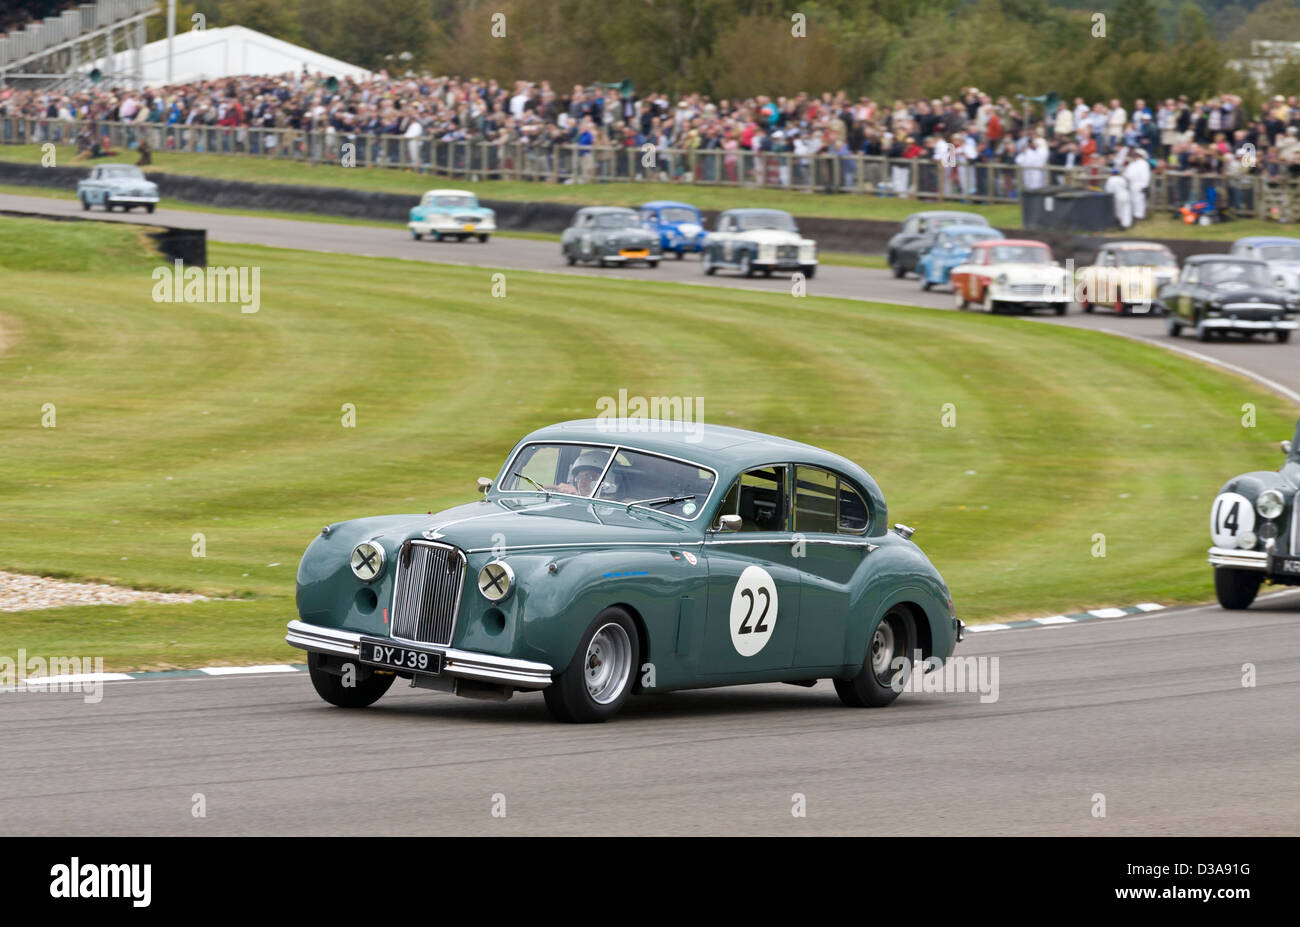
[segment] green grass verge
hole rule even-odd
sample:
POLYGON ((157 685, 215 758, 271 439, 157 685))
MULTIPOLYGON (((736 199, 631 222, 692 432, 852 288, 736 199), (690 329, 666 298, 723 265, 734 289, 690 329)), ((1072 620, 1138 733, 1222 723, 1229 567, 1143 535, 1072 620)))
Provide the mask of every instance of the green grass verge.
POLYGON ((0 413, 0 568, 241 599, 196 604, 66 608, 0 615, 0 652, 99 654, 116 670, 301 659, 281 642, 283 622, 294 615, 294 571, 302 550, 323 523, 376 513, 433 510, 473 498, 473 478, 493 474, 511 443, 534 426, 594 414, 598 397, 617 393, 703 396, 705 419, 807 440, 859 460, 882 483, 893 519, 918 526, 917 539, 950 582, 960 614, 970 621, 1046 614, 1144 601, 1201 602, 1210 595, 1204 510, 1224 475, 1277 465, 1276 439, 1292 430, 1294 411, 1254 385, 1147 345, 1086 331, 1018 320, 814 297, 507 271, 508 296, 494 299, 490 270, 211 243, 211 263, 261 267, 261 310, 242 315, 236 305, 152 303, 154 257, 132 227, 0 218, 0 379, 6 386, 0 413), (1258 427, 1240 427, 1244 402, 1258 407, 1258 427), (341 427, 344 403, 356 405, 356 428, 341 427), (41 427, 45 403, 55 404, 56 428, 41 427), (1095 534, 1105 534, 1107 557, 1092 557, 1095 534), (196 532, 205 535, 206 558, 191 556, 196 532), (946 403, 956 408, 956 427, 942 427, 946 403), (114 256, 87 269, 94 253, 114 256))

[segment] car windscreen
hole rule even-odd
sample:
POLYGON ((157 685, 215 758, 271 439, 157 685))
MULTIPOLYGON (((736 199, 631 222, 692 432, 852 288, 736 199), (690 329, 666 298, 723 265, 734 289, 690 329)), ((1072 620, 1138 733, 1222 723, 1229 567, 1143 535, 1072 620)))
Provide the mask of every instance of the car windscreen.
POLYGON ((1125 249, 1116 252, 1117 263, 1122 266, 1176 266, 1176 260, 1172 253, 1163 249, 1125 249))
POLYGON ((1300 261, 1300 243, 1295 244, 1278 244, 1261 246, 1257 249, 1261 258, 1268 261, 1300 261))
POLYGON ((699 223, 700 219, 698 214, 692 210, 679 207, 663 208, 660 213, 660 221, 667 223, 699 223))
POLYGON ((1271 282, 1268 276, 1266 265, 1250 262, 1207 262, 1199 265, 1199 280, 1202 284, 1212 286, 1240 287, 1255 286, 1269 286, 1271 282))
POLYGON ((646 502, 649 508, 686 519, 693 519, 702 509, 713 488, 715 477, 713 472, 696 465, 622 447, 616 454, 596 493, 598 499, 619 503, 646 502))
POLYGON ((998 236, 985 233, 968 232, 964 233, 952 233, 941 235, 940 244, 949 244, 954 247, 961 248, 970 248, 975 242, 988 239, 997 238, 998 236))
POLYGON ((478 204, 476 198, 471 196, 438 196, 434 198, 432 205, 444 208, 476 208, 478 204))
POLYGON ((104 168, 104 176, 107 178, 137 180, 144 180, 143 172, 137 168, 128 166, 124 167, 104 168))
POLYGON ((997 263, 1024 263, 1047 264, 1051 263, 1050 252, 1045 248, 1030 246, 1019 246, 1011 245, 992 248, 992 262, 997 263))
POLYGON ((613 449, 609 446, 555 443, 533 443, 525 446, 516 454, 498 488, 506 492, 544 492, 589 497, 593 495, 613 449))
POLYGON ((982 217, 962 216, 932 217, 930 224, 931 229, 941 228, 946 226, 976 224, 974 225, 982 224, 982 217))
POLYGON ((595 217, 594 225, 599 228, 615 229, 636 227, 640 224, 638 218, 633 214, 600 214, 595 217))
POLYGON ((798 228, 792 217, 787 213, 771 211, 736 215, 737 227, 743 231, 762 229, 773 229, 796 232, 798 228))

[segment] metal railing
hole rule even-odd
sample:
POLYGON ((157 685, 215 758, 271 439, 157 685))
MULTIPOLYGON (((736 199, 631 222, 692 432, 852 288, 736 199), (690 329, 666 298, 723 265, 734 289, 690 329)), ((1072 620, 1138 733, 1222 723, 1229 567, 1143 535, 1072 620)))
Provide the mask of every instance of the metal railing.
MULTIPOLYGON (((514 141, 448 141, 320 130, 136 122, 90 123, 43 118, 0 116, 0 144, 76 144, 83 125, 118 154, 136 149, 145 141, 155 151, 180 151, 365 167, 405 169, 469 181, 508 179, 560 183, 656 181, 689 184, 901 197, 922 201, 991 204, 1019 202, 1021 190, 1050 186, 1101 188, 1108 174, 1096 168, 1028 167, 1004 163, 941 164, 932 159, 893 159, 855 154, 732 151, 711 149, 602 148, 514 141)), ((1271 218, 1286 222, 1300 220, 1300 180, 1252 175, 1235 176, 1166 171, 1153 174, 1147 198, 1148 213, 1174 213, 1183 205, 1203 200, 1210 185, 1217 188, 1219 209, 1225 216, 1271 218)))

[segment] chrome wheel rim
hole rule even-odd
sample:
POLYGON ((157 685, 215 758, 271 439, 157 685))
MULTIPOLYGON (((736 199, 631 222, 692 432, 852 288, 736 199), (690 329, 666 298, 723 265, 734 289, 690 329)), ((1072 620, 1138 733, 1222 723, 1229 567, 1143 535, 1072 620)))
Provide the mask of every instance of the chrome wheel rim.
POLYGON ((883 676, 890 667, 894 657, 896 639, 893 625, 887 620, 882 620, 874 632, 871 643, 870 654, 873 673, 878 677, 883 676))
POLYGON ((631 672, 632 656, 630 639, 625 629, 618 623, 611 622, 602 626, 593 636, 587 650, 583 665, 586 685, 589 696, 598 704, 609 704, 622 694, 631 672))

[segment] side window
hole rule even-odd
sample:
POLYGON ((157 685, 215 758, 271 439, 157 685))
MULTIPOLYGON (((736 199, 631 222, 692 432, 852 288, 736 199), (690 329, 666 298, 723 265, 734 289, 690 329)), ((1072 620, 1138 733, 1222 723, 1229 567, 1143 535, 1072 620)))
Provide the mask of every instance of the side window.
POLYGON ((783 465, 769 468, 759 468, 745 472, 734 482, 726 494, 717 515, 738 514, 742 520, 742 531, 786 531, 785 479, 787 470, 783 465))
POLYGON ((917 221, 915 232, 919 234, 924 234, 927 230, 927 224, 926 220, 922 219, 917 221))
POLYGON ((651 226, 656 224, 656 218, 654 212, 651 210, 643 210, 639 216, 639 218, 643 225, 651 226))
POLYGON ((1194 265, 1189 265, 1184 268, 1184 270, 1182 282, 1186 284, 1192 284, 1196 283, 1196 269, 1194 265))
POLYGON ((732 230, 732 221, 731 217, 723 217, 719 223, 719 231, 728 232, 732 230))
POLYGON ((840 480, 838 486, 838 497, 839 501, 838 516, 838 532, 843 533, 861 533, 867 528, 869 520, 867 506, 857 491, 844 480, 840 480))
POLYGON ((794 530, 801 533, 808 532, 835 533, 837 523, 837 477, 828 471, 805 466, 796 466, 794 505, 795 513, 794 530))

